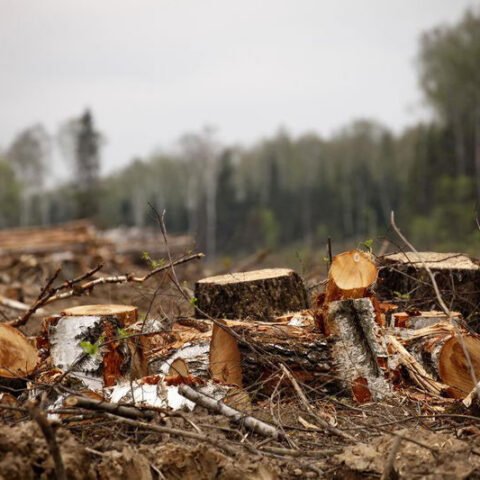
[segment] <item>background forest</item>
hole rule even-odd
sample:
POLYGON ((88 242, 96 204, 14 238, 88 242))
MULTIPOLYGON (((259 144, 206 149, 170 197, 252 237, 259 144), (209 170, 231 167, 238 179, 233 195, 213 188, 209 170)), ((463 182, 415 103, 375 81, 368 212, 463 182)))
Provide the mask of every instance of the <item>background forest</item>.
POLYGON ((463 250, 479 254, 480 234, 477 225, 477 208, 480 197, 480 12, 471 9, 457 25, 440 27, 427 32, 421 38, 417 60, 419 79, 425 98, 433 112, 431 120, 414 125, 397 135, 386 126, 367 119, 355 120, 326 139, 313 132, 294 137, 285 129, 250 146, 223 145, 212 128, 182 136, 174 150, 157 152, 146 158, 135 158, 128 167, 107 176, 100 177, 101 152, 105 133, 97 126, 92 112, 87 111, 65 123, 57 134, 51 135, 40 125, 24 129, 0 155, 0 228, 22 225, 52 224, 89 216, 104 228, 125 225, 143 227, 153 223, 149 203, 161 210, 166 209, 170 233, 190 233, 210 256, 242 254, 261 248, 300 245, 316 248, 324 245, 327 237, 340 241, 357 241, 382 237, 388 232, 390 211, 395 210, 400 225, 418 247, 445 250, 463 250), (70 181, 60 186, 47 184, 52 152, 55 147, 74 172, 70 181))

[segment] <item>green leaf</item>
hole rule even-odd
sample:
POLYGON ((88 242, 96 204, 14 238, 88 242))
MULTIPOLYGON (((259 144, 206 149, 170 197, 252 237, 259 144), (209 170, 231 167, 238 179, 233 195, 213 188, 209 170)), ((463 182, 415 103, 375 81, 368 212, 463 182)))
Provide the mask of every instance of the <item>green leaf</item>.
POLYGON ((96 344, 92 344, 91 342, 87 341, 83 341, 79 344, 85 354, 92 355, 92 356, 97 354, 98 350, 98 345, 96 344))
POLYGON ((368 239, 363 242, 360 243, 360 246, 366 249, 366 250, 371 252, 374 241, 373 239, 368 239))
POLYGON ((198 299, 195 297, 191 297, 190 299, 190 303, 193 307, 194 306, 198 303, 198 299))
POLYGON ((118 327, 120 328, 117 328, 117 334, 121 339, 125 339, 125 338, 129 337, 130 334, 127 329, 118 327))

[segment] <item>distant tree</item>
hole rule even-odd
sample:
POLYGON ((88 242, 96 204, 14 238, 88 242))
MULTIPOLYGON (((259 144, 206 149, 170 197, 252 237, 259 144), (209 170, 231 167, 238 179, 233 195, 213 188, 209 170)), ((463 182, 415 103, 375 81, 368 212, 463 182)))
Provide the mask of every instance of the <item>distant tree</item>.
POLYGON ((478 202, 480 198, 480 11, 468 10, 461 21, 455 25, 438 27, 424 34, 422 38, 419 59, 421 85, 428 101, 433 107, 441 120, 452 129, 455 147, 456 175, 474 175, 478 202))
POLYGON ((27 225, 32 223, 33 200, 36 195, 41 198, 40 206, 41 222, 47 224, 47 215, 48 207, 42 194, 45 186, 45 177, 47 170, 50 157, 50 138, 43 126, 39 125, 35 125, 24 130, 17 135, 8 149, 6 156, 15 173, 18 180, 22 185, 22 205, 20 219, 20 225, 27 225))
POLYGON ((101 149, 103 142, 103 137, 96 129, 92 114, 88 109, 79 117, 71 120, 64 124, 60 132, 60 142, 64 153, 70 160, 73 164, 74 170, 74 180, 73 185, 76 190, 77 202, 77 218, 86 218, 93 217, 98 213, 99 207, 99 192, 100 158, 101 149))
POLYGON ((21 185, 17 180, 14 170, 9 162, 8 162, 0 156, 0 229, 17 225, 19 213, 20 213, 21 193, 21 185))

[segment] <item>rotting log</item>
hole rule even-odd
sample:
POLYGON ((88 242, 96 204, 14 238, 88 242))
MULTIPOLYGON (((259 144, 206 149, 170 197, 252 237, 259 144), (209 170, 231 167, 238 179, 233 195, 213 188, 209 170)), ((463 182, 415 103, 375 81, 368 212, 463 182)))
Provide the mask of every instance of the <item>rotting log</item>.
POLYGON ((419 359, 429 373, 450 387, 446 393, 456 398, 465 398, 472 390, 480 378, 480 336, 469 332, 457 326, 445 323, 440 323, 421 329, 408 332, 401 332, 401 338, 407 349, 419 359))
POLYGON ((271 320, 275 317, 291 311, 296 311, 308 308, 308 297, 302 280, 298 274, 291 269, 275 268, 247 272, 235 273, 205 278, 195 283, 195 292, 197 317, 202 318, 206 316, 218 319, 253 319, 265 321, 271 320))
POLYGON ((0 324, 0 391, 2 386, 12 388, 25 385, 25 378, 31 375, 35 371, 39 359, 37 350, 29 340, 19 330, 4 324, 0 324))
POLYGON ((325 316, 326 329, 333 342, 331 355, 335 360, 337 374, 345 390, 351 394, 355 400, 361 403, 373 400, 379 400, 387 396, 391 390, 385 377, 387 366, 387 352, 381 335, 380 328, 376 322, 376 314, 371 301, 367 298, 336 301, 329 303, 326 318, 325 316))
POLYGON ((141 343, 138 336, 130 336, 125 329, 137 316, 136 307, 117 305, 87 305, 65 310, 62 314, 45 319, 44 324, 43 346, 48 350, 52 367, 59 368, 64 371, 70 371, 71 375, 81 380, 88 387, 94 390, 100 390, 104 387, 112 386, 123 379, 132 379, 141 377, 147 374, 148 370, 147 364, 141 343))
POLYGON ((238 374, 236 354, 232 357, 231 350, 223 346, 234 344, 233 351, 239 350, 241 357, 241 378, 243 386, 249 390, 261 392, 269 392, 278 383, 280 363, 285 364, 296 378, 301 382, 309 385, 314 388, 322 388, 334 380, 333 361, 330 355, 330 345, 324 336, 315 330, 313 318, 310 318, 309 325, 296 326, 283 322, 279 323, 265 322, 250 322, 231 320, 224 320, 225 325, 235 333, 241 340, 235 338, 226 332, 221 333, 217 339, 231 337, 223 344, 219 341, 212 340, 210 351, 210 359, 214 359, 214 364, 210 366, 211 371, 220 371, 220 376, 226 371, 234 374, 228 378, 230 382, 238 374))
POLYGON ((398 304, 422 310, 440 309, 430 278, 423 264, 426 264, 433 274, 444 302, 448 305, 451 310, 459 310, 469 323, 477 323, 480 318, 480 268, 478 261, 459 253, 413 252, 404 252, 384 256, 379 259, 380 270, 376 290, 378 296, 382 299, 392 301, 398 304))

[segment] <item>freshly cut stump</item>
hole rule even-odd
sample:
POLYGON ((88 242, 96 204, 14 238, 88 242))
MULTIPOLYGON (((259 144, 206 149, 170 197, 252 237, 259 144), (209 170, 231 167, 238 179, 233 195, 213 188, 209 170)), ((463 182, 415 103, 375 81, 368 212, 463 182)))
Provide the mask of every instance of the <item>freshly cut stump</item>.
MULTIPOLYGON (((450 324, 441 323, 413 331, 403 340, 407 347, 423 364, 430 373, 451 388, 448 393, 456 398, 465 398, 471 391, 475 385, 471 370, 464 349, 465 348, 474 371, 476 381, 480 381, 480 336, 472 334, 457 326, 456 328, 450 324)), ((404 333, 404 337, 408 334, 404 333)))
POLYGON ((123 379, 132 379, 142 377, 148 373, 148 369, 141 343, 137 337, 128 337, 123 330, 133 322, 137 315, 135 307, 118 305, 89 305, 67 309, 60 315, 46 319, 47 340, 52 366, 64 370, 71 370, 71 376, 78 378, 91 389, 97 390, 114 385, 123 379))
POLYGON ((12 387, 33 373, 37 365, 38 359, 37 350, 19 330, 4 324, 0 324, 0 386, 12 387))
POLYGON ((480 268, 478 261, 458 253, 416 252, 405 252, 385 256, 380 259, 380 271, 376 291, 381 299, 393 301, 398 304, 422 310, 440 309, 435 292, 428 274, 423 264, 424 262, 434 275, 442 297, 451 310, 458 310, 476 330, 480 323, 480 268))
POLYGON ((208 316, 218 319, 254 319, 268 321, 277 316, 293 311, 298 311, 308 307, 308 298, 303 282, 297 273, 289 269, 277 268, 229 274, 205 278, 196 283, 195 288, 197 315, 200 319, 208 316))
POLYGON ((380 400, 389 395, 390 388, 385 376, 388 355, 382 340, 380 329, 376 322, 376 315, 371 300, 367 298, 333 301, 328 305, 327 329, 333 340, 332 355, 336 362, 337 373, 346 391, 352 394, 353 398, 361 403, 373 400, 380 400))
POLYGON ((325 304, 335 300, 364 297, 368 288, 372 286, 377 280, 378 271, 370 255, 359 250, 351 250, 335 256, 329 269, 328 280, 325 295, 325 304))

